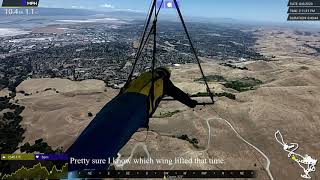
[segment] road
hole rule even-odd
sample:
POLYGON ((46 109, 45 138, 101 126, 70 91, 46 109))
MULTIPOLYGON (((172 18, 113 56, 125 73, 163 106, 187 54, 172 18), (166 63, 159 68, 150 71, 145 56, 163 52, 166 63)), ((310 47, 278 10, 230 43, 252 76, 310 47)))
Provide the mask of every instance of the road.
MULTIPOLYGON (((240 139, 247 144, 253 148, 257 151, 266 159, 267 163, 265 169, 270 179, 270 180, 274 180, 273 176, 270 170, 270 166, 271 164, 270 160, 264 152, 260 150, 260 149, 249 142, 242 137, 228 120, 224 119, 219 115, 219 117, 205 119, 200 116, 194 110, 194 115, 198 117, 200 119, 206 120, 206 122, 208 129, 208 137, 207 146, 205 149, 196 151, 188 151, 181 154, 180 155, 178 158, 190 153, 203 153, 207 151, 208 151, 211 139, 211 127, 209 122, 212 120, 221 120, 225 122, 235 133, 239 139, 240 139)), ((133 149, 132 148, 131 154, 129 158, 127 158, 127 160, 131 160, 134 154, 137 147, 142 146, 142 147, 147 154, 149 159, 150 158, 151 158, 150 154, 147 148, 147 146, 144 142, 140 142, 136 144, 135 145, 133 149)), ((116 167, 123 169, 123 167, 126 165, 124 164, 115 164, 116 167)), ((175 164, 173 164, 170 169, 171 170, 174 168, 175 164)), ((213 108, 213 107, 210 106, 214 111, 218 114, 213 108)), ((117 158, 121 158, 121 154, 120 156, 117 158)))
POLYGON ((270 160, 264 152, 260 150, 260 149, 249 142, 242 137, 233 126, 229 121, 221 117, 217 112, 217 111, 214 110, 212 106, 209 106, 210 108, 218 114, 219 118, 209 118, 212 119, 219 119, 223 121, 227 124, 228 124, 231 129, 236 133, 237 137, 253 148, 257 151, 266 159, 267 163, 266 167, 265 168, 266 171, 270 179, 270 180, 274 180, 273 176, 270 170, 270 166, 271 164, 270 160))

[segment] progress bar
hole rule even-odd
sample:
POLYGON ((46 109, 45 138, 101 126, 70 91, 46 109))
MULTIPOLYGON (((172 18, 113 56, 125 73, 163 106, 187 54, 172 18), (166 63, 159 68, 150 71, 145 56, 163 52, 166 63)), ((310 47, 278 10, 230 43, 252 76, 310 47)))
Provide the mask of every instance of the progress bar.
POLYGON ((72 174, 77 178, 256 178, 256 172, 252 170, 111 170, 109 171, 82 171, 72 174))

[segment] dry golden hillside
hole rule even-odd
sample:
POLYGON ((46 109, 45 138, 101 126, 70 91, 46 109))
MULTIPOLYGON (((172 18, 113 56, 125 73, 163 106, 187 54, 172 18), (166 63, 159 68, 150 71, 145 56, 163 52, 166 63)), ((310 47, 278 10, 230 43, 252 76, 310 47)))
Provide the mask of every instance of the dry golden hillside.
MULTIPOLYGON (((222 159, 223 163, 212 164, 206 163, 178 164, 174 165, 160 165, 154 164, 142 165, 126 164, 123 169, 252 169, 257 170, 258 180, 270 179, 265 169, 267 161, 259 152, 241 140, 224 120, 228 121, 243 138, 262 151, 271 161, 270 169, 274 179, 285 180, 301 179, 302 170, 298 165, 288 158, 286 153, 274 138, 274 133, 280 129, 287 142, 297 142, 301 147, 297 150, 301 154, 308 154, 315 158, 320 159, 320 58, 314 50, 303 46, 306 42, 315 43, 320 41, 319 37, 312 37, 294 34, 292 30, 280 29, 273 30, 260 30, 256 32, 259 37, 256 47, 260 52, 268 56, 274 56, 271 61, 252 61, 234 64, 238 66, 246 66, 248 70, 235 69, 221 65, 213 59, 204 59, 203 69, 206 75, 223 77, 229 81, 247 78, 254 78, 262 82, 251 90, 242 92, 223 86, 223 82, 212 81, 208 84, 216 93, 227 92, 236 95, 235 100, 224 97, 216 97, 216 104, 212 106, 201 106, 191 109, 177 102, 162 102, 154 116, 150 121, 150 132, 143 131, 136 134, 121 151, 122 159, 128 158, 132 154, 134 158, 151 156, 153 158, 165 158, 172 159, 176 157, 208 159, 222 159), (199 142, 197 147, 186 141, 175 137, 187 134, 189 138, 196 138, 199 142), (210 143, 207 147, 208 137, 208 123, 210 127, 210 143), (148 150, 146 154, 144 147, 148 150)), ((30 79, 20 84, 16 91, 24 91, 32 95, 26 96, 18 94, 16 98, 27 108, 23 111, 23 125, 26 129, 25 142, 30 142, 42 137, 53 147, 68 148, 75 139, 92 118, 88 116, 88 112, 96 113, 113 97, 117 94, 116 90, 105 88, 105 84, 101 81, 95 80, 88 80, 80 82, 74 82, 62 79, 30 79)), ((205 92, 205 86, 196 80, 201 76, 196 64, 186 64, 172 68, 172 81, 179 87, 190 94, 205 92)), ((310 175, 315 179, 320 176, 319 170, 310 175)), ((202 98, 198 101, 209 101, 208 99, 202 98)))

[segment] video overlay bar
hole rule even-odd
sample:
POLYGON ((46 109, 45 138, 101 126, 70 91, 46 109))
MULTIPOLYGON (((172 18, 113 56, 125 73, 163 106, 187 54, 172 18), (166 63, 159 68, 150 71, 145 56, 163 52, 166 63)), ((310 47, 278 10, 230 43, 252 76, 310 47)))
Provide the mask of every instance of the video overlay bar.
MULTIPOLYGON (((67 172, 66 170, 65 174, 69 174, 68 176, 72 178, 79 178, 84 179, 86 178, 91 179, 97 178, 101 179, 106 178, 159 178, 163 179, 170 178, 188 178, 192 179, 201 178, 234 178, 232 179, 241 178, 256 178, 256 171, 252 170, 110 170, 102 171, 90 170, 86 170, 67 172)), ((46 162, 52 162, 54 166, 55 163, 62 162, 66 165, 70 158, 65 154, 1 154, 1 160, 11 162, 13 167, 19 167, 15 170, 6 173, 7 175, 14 174, 21 168, 24 166, 21 162, 29 162, 30 167, 25 167, 32 172, 32 168, 30 168, 33 164, 37 166, 40 162, 41 169, 45 168, 50 169, 53 167, 46 167, 46 162), (13 163, 17 162, 22 166, 20 167, 13 163)))
POLYGON ((16 8, 21 7, 38 7, 39 3, 39 0, 3 0, 2 5, 2 7, 18 7, 16 8))
POLYGON ((256 178, 256 172, 252 170, 109 170, 105 171, 81 171, 72 175, 76 178, 164 178, 162 179, 171 178, 256 178))
POLYGON ((288 21, 319 21, 320 19, 320 0, 289 0, 288 5, 288 21))

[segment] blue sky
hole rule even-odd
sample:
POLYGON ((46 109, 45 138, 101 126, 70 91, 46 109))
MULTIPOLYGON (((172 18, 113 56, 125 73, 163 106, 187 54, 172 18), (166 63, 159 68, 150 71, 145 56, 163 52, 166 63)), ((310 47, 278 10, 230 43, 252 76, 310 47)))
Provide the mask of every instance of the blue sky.
MULTIPOLYGON (((243 20, 255 20, 260 21, 281 22, 285 22, 287 17, 286 11, 288 10, 287 5, 288 0, 181 0, 181 8, 184 15, 199 17, 208 17, 231 18, 243 20)), ((113 10, 117 9, 124 10, 132 10, 137 11, 146 12, 150 4, 150 0, 40 0, 40 6, 45 7, 53 7, 76 8, 94 9, 101 10, 113 10)))

